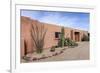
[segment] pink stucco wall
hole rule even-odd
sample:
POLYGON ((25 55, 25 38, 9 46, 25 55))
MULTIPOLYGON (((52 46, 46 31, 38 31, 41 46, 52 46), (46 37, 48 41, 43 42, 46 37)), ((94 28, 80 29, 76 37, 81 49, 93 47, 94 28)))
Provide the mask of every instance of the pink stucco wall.
MULTIPOLYGON (((36 20, 34 20, 28 17, 25 17, 21 16, 21 56, 22 58, 25 54, 25 47, 27 47, 26 52, 29 53, 30 53, 35 51, 35 48, 33 44, 35 43, 32 41, 31 32, 30 32, 32 28, 32 24, 34 27, 35 24, 39 25, 43 24, 44 26, 47 30, 46 35, 44 41, 45 39, 44 48, 46 49, 53 46, 57 45, 58 41, 55 37, 55 32, 61 32, 61 26, 56 26, 58 25, 51 24, 40 22, 36 20), (28 46, 25 46, 25 42, 27 45, 28 46)), ((74 33, 77 32, 79 32, 79 40, 80 42, 83 36, 83 34, 86 34, 86 36, 88 32, 86 31, 76 29, 70 28, 65 27, 65 38, 70 38, 75 41, 75 37, 74 33), (73 31, 73 33, 70 32, 73 31)))

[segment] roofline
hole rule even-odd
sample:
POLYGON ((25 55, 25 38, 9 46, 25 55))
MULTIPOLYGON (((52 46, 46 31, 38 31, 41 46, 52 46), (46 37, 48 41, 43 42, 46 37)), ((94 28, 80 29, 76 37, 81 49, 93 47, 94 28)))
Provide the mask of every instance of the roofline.
POLYGON ((86 32, 90 32, 89 31, 83 30, 77 28, 67 27, 60 25, 58 25, 50 23, 42 22, 38 20, 30 18, 31 17, 24 16, 20 16, 23 17, 28 18, 32 20, 37 21, 44 24, 49 25, 60 27, 62 27, 70 29, 78 30, 86 32))

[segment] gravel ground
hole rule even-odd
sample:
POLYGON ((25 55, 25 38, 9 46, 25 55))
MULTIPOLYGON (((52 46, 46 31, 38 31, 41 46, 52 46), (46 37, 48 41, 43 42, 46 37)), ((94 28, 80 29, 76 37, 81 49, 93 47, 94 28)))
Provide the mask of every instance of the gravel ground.
POLYGON ((42 62, 55 61, 67 61, 71 60, 69 61, 74 60, 89 60, 89 42, 78 42, 78 46, 73 48, 66 48, 66 49, 62 54, 55 56, 53 56, 49 58, 38 60, 33 62, 42 62))

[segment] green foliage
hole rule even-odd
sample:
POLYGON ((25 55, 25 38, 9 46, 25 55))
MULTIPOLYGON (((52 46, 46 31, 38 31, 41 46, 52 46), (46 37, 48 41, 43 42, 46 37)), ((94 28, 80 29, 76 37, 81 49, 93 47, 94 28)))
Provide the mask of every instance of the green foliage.
POLYGON ((65 39, 64 34, 65 36, 64 27, 62 27, 61 32, 61 36, 59 41, 58 44, 59 47, 70 46, 78 46, 78 44, 70 39, 68 38, 65 39))
POLYGON ((41 24, 34 24, 34 27, 33 24, 31 24, 32 28, 31 33, 32 40, 34 43, 33 44, 36 49, 37 54, 38 53, 42 53, 44 45, 44 41, 47 30, 44 26, 44 24, 39 25, 41 24))
POLYGON ((78 46, 78 44, 70 39, 68 38, 66 38, 64 44, 66 46, 78 46))
POLYGON ((89 36, 84 34, 82 39, 80 40, 85 41, 89 41, 89 36))
POLYGON ((22 58, 26 61, 30 61, 30 57, 25 56, 22 58))
POLYGON ((64 31, 64 27, 62 27, 61 32, 61 37, 60 41, 61 43, 61 47, 65 47, 64 46, 65 37, 64 39, 65 32, 64 31))
POLYGON ((39 54, 43 52, 43 51, 44 50, 39 48, 35 51, 39 54))
POLYGON ((56 45, 55 48, 58 48, 60 46, 56 45))
POLYGON ((56 51, 55 50, 55 46, 52 46, 50 50, 52 52, 56 51))

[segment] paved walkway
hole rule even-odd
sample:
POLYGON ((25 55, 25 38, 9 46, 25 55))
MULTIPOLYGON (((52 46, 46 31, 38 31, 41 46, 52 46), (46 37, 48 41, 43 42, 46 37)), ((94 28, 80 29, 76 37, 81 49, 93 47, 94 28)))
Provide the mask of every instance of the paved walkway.
POLYGON ((53 61, 58 61, 71 60, 88 60, 89 58, 89 42, 80 42, 78 46, 79 47, 71 48, 66 48, 66 50, 64 51, 65 52, 59 55, 48 58, 39 60, 40 61, 33 61, 36 62, 40 62, 53 61))

